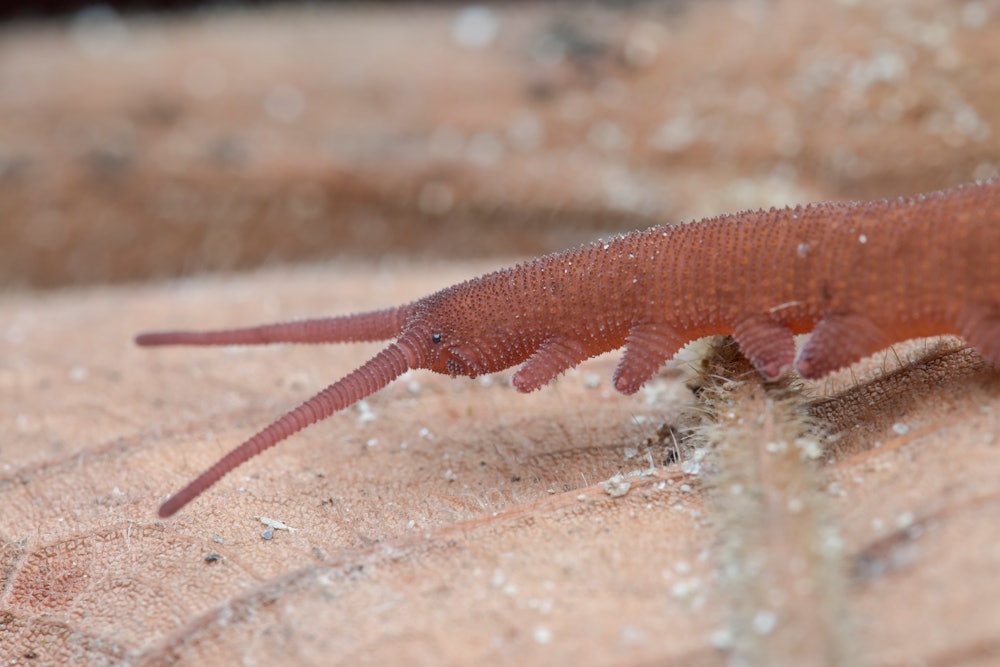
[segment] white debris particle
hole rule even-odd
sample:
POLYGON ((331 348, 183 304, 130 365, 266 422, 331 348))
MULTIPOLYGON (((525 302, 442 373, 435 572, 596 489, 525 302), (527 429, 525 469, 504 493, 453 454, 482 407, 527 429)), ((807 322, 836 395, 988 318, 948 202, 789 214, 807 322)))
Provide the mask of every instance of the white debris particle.
POLYGON ((912 526, 914 522, 915 518, 913 514, 909 512, 904 512, 897 517, 896 521, 896 525, 898 529, 904 530, 912 526))
POLYGON ((433 440, 434 436, 429 429, 425 427, 421 427, 418 432, 419 437, 430 440, 433 440))
POLYGON ((641 210, 644 200, 644 192, 640 185, 627 168, 620 165, 612 165, 603 169, 601 184, 604 196, 604 203, 610 208, 616 211, 624 211, 633 212, 641 210))
POLYGON ((965 27, 973 29, 979 29, 983 27, 988 23, 990 16, 990 10, 985 2, 970 2, 963 6, 960 13, 962 22, 965 27))
POLYGON ((660 46, 666 36, 665 30, 659 24, 651 22, 643 22, 632 29, 626 37, 622 55, 626 64, 634 68, 644 68, 654 63, 660 52, 660 46))
POLYGON ((624 625, 619 632, 619 641, 625 645, 640 645, 646 643, 648 640, 646 633, 640 628, 633 625, 624 625))
POLYGON ((530 598, 527 603, 528 607, 537 611, 542 614, 550 614, 554 603, 552 599, 545 598, 541 599, 535 598, 530 598))
POLYGON ((972 173, 973 180, 986 180, 1000 176, 1000 167, 989 162, 984 162, 977 164, 972 173))
POLYGON ((688 579, 683 579, 675 583, 671 588, 671 596, 676 600, 683 600, 688 599, 700 590, 700 581, 696 578, 690 578, 688 579))
POLYGON ((355 403, 355 408, 358 414, 358 422, 361 424, 369 423, 376 420, 376 415, 371 409, 367 401, 362 400, 355 403))
POLYGON ((551 630, 545 626, 537 626, 533 632, 533 637, 536 642, 540 644, 547 644, 551 642, 552 636, 551 630))
POLYGON ((458 45, 472 49, 479 49, 489 46, 496 38, 499 28, 499 24, 496 14, 488 8, 483 6, 473 5, 464 8, 459 11, 452 25, 452 37, 458 45))
POLYGON ((822 532, 820 544, 821 548, 821 553, 832 558, 837 558, 843 553, 844 545, 843 541, 838 533, 835 529, 829 528, 822 532))
POLYGON ((625 460, 629 460, 633 458, 639 454, 638 449, 631 447, 624 447, 624 456, 625 460))
POLYGON ((375 438, 371 438, 366 441, 366 446, 370 448, 370 447, 374 447, 378 445, 378 440, 375 438))
POLYGON ((795 444, 806 458, 812 460, 818 459, 822 454, 822 449, 819 442, 812 438, 800 438, 795 444))
POLYGON ((892 429, 894 433, 901 436, 907 434, 911 428, 908 425, 902 422, 897 422, 892 425, 892 429))
POLYGON ((415 528, 416 524, 415 520, 412 519, 407 522, 406 526, 407 530, 412 530, 415 528))
POLYGON ((69 372, 69 379, 74 382, 81 382, 87 379, 89 372, 85 367, 77 365, 72 367, 69 372))
POLYGON ((128 26, 110 6, 102 4, 96 4, 85 8, 75 14, 70 25, 70 35, 77 48, 90 58, 97 60, 106 59, 116 54, 129 40, 128 26))
POLYGON ((631 485, 630 481, 626 480, 622 475, 618 474, 600 484, 605 493, 612 497, 620 497, 625 495, 629 490, 631 485))
POLYGON ((283 530, 293 532, 297 529, 291 527, 280 521, 262 516, 258 516, 259 521, 273 530, 283 530))
POLYGON ((733 644, 733 637, 731 631, 727 628, 719 628, 712 632, 709 639, 711 646, 717 650, 722 651, 729 650, 733 644))
POLYGON ((600 384, 600 375, 596 373, 591 372, 585 374, 583 379, 583 383, 586 388, 591 389, 595 389, 599 388, 600 384))
POLYGON ((681 467, 682 472, 689 475, 698 475, 701 470, 701 463, 691 460, 686 460, 682 462, 681 467))
POLYGON ((868 89, 877 84, 892 83, 899 83, 906 80, 909 74, 909 67, 903 55, 894 51, 884 50, 874 54, 870 58, 853 61, 845 74, 847 80, 856 90, 863 91, 868 89))
POLYGON ((773 631, 777 624, 777 617, 775 613, 769 610, 762 610, 756 612, 752 620, 752 626, 754 631, 759 635, 768 635, 773 631))
POLYGON ((797 255, 801 258, 805 258, 808 254, 810 250, 810 247, 808 243, 802 243, 797 246, 797 255))
POLYGON ((653 149, 669 153, 678 153, 683 151, 693 144, 699 137, 701 131, 699 120, 692 114, 684 114, 671 119, 660 125, 648 142, 653 149))
POLYGON ((590 145, 603 152, 614 152, 628 149, 632 142, 628 132, 617 123, 610 120, 603 119, 597 121, 590 126, 587 133, 587 139, 590 145))
POLYGON ((867 236, 864 234, 860 234, 862 235, 859 235, 858 239, 861 244, 866 244, 867 242, 867 236))
POLYGON ((502 586, 505 583, 506 579, 505 575, 502 570, 496 569, 493 573, 491 580, 491 585, 498 588, 502 586))
POLYGON ((690 573, 691 569, 690 564, 686 561, 679 561, 674 564, 674 571, 682 575, 690 573))
POLYGON ((458 478, 456 474, 450 469, 447 469, 444 474, 444 478, 449 482, 455 482, 458 478))

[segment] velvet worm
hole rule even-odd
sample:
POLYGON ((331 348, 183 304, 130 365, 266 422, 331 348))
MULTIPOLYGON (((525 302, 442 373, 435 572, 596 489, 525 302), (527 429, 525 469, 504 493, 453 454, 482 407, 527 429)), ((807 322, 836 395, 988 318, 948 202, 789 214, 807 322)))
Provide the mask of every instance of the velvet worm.
POLYGON ((957 333, 994 365, 1000 365, 1000 179, 907 198, 863 203, 827 203, 726 215, 678 226, 658 226, 530 261, 452 286, 407 305, 353 315, 210 332, 167 331, 138 335, 138 345, 241 345, 279 343, 325 343, 395 339, 365 364, 284 415, 233 450, 159 507, 159 515, 172 515, 240 464, 298 431, 373 394, 411 368, 474 377, 520 365, 511 382, 521 393, 535 390, 585 359, 625 346, 612 380, 617 390, 634 393, 688 342, 711 334, 731 334, 753 365, 765 376, 774 379, 793 368, 804 377, 817 378, 900 341, 920 337, 957 333), (810 331, 812 335, 796 356, 793 336, 810 331))

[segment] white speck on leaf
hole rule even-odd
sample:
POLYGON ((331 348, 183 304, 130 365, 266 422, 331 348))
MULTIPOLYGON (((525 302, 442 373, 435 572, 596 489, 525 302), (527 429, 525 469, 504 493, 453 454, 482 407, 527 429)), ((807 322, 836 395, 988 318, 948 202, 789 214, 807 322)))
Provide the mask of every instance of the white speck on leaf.
POLYGON ((760 610, 755 613, 752 622, 753 630, 759 635, 768 635, 773 631, 777 624, 777 617, 775 613, 769 610, 760 610))
POLYGON ((533 637, 536 642, 540 644, 547 644, 551 642, 552 636, 551 630, 545 626, 539 626, 534 629, 533 637))
POLYGON ((496 14, 487 7, 479 6, 468 6, 459 11, 452 26, 452 36, 456 43, 464 47, 472 49, 480 49, 490 45, 495 39, 499 30, 499 22, 496 14))
POLYGON ((620 497, 625 495, 629 490, 632 483, 625 479, 622 475, 618 474, 605 481, 600 484, 605 493, 612 497, 620 497))
POLYGON ((271 529, 278 530, 283 530, 293 532, 297 529, 291 527, 280 521, 262 516, 258 516, 259 521, 271 529))

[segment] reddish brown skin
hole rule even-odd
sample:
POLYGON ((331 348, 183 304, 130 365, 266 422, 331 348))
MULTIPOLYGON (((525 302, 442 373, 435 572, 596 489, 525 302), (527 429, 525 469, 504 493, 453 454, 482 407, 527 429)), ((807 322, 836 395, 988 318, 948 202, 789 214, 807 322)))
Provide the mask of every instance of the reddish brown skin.
POLYGON ((138 345, 220 345, 288 342, 317 343, 395 339, 379 354, 237 447, 160 507, 159 516, 169 517, 241 463, 300 430, 380 390, 409 369, 422 368, 449 375, 474 377, 520 365, 511 382, 522 393, 535 390, 585 359, 626 346, 613 378, 618 391, 633 393, 686 343, 711 334, 731 334, 760 373, 773 379, 793 367, 804 377, 816 378, 909 338, 957 333, 992 363, 1000 366, 1000 181, 994 180, 906 199, 846 204, 832 203, 728 215, 674 227, 656 227, 541 258, 471 280, 397 308, 332 318, 213 332, 161 332, 137 336, 138 345), (792 335, 809 332, 813 334, 796 357, 792 335))

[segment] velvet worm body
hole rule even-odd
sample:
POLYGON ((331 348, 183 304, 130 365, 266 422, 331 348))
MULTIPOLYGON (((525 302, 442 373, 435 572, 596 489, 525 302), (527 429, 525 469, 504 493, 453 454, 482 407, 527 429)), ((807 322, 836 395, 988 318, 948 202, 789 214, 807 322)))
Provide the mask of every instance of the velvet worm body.
POLYGON ((353 315, 211 332, 156 332, 137 336, 138 345, 215 345, 395 340, 366 363, 275 421, 222 458, 160 507, 159 516, 169 517, 238 465, 296 432, 378 391, 409 369, 427 369, 452 376, 474 377, 520 365, 511 382, 521 393, 537 389, 587 358, 625 346, 613 379, 617 390, 632 394, 686 343, 711 334, 732 334, 745 355, 762 374, 773 379, 794 367, 803 377, 816 378, 909 338, 957 333, 992 363, 1000 366, 1000 179, 904 199, 858 203, 829 203, 720 216, 680 226, 655 227, 530 261, 450 287, 407 305, 353 315), (796 357, 792 335, 813 332, 796 357))

